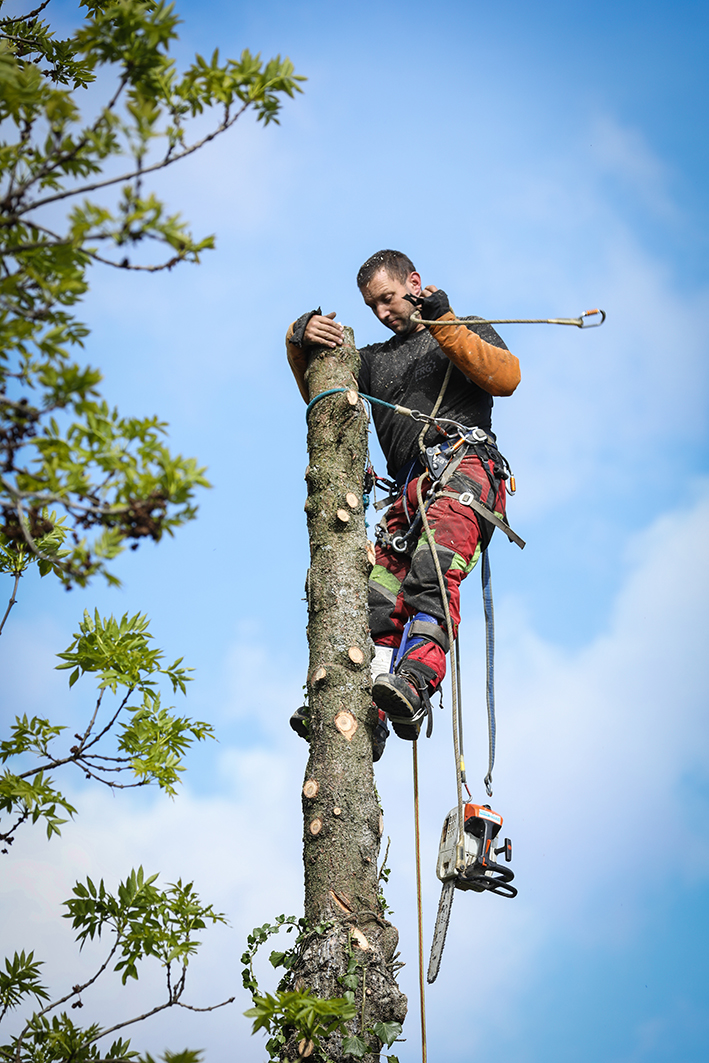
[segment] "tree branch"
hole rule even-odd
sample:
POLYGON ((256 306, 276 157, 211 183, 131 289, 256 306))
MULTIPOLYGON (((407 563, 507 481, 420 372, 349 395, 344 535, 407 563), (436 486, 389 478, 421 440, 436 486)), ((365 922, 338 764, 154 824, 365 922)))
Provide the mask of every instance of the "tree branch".
MULTIPOLYGON (((0 474, 0 484, 16 502, 16 508, 21 506, 23 500, 31 499, 38 507, 55 503, 61 505, 70 512, 75 511, 92 514, 98 517, 113 516, 118 516, 129 511, 129 505, 111 505, 107 504, 87 505, 68 499, 62 495, 46 494, 30 491, 22 491, 0 474)), ((104 483, 108 483, 109 476, 104 483)), ((27 543, 32 548, 31 543, 27 543)))
POLYGON ((83 752, 98 714, 105 691, 105 687, 100 691, 93 714, 85 731, 83 736, 80 740, 79 752, 83 752))
POLYGON ((13 24, 19 22, 26 22, 40 14, 49 4, 51 0, 45 0, 39 7, 27 14, 14 17, 8 17, 1 20, 2 24, 13 24))
POLYGON ((13 199, 18 202, 22 199, 33 184, 55 171, 59 167, 64 165, 74 159, 81 150, 87 143, 91 135, 95 134, 105 120, 107 114, 112 110, 129 79, 129 74, 125 71, 112 98, 93 124, 71 151, 64 154, 58 154, 51 164, 46 164, 37 171, 31 178, 23 184, 19 185, 13 199))
POLYGON ((236 998, 234 996, 223 1001, 218 1004, 206 1007, 198 1007, 185 1004, 179 1001, 176 1002, 179 1007, 196 1012, 208 1012, 216 1010, 234 1002, 236 998))
POLYGON ((97 981, 108 965, 115 954, 120 941, 120 933, 116 931, 116 939, 106 959, 94 976, 82 985, 74 986, 70 992, 63 997, 47 1005, 38 1012, 34 1013, 32 1017, 24 1026, 17 1040, 15 1059, 19 1062, 21 1058, 21 1049, 23 1041, 33 1021, 49 1013, 75 996, 79 996, 84 991, 97 981))
MULTIPOLYGON (((65 758, 53 758, 49 753, 45 754, 47 758, 46 762, 17 776, 19 778, 29 778, 44 771, 53 770, 68 763, 74 763, 98 781, 113 787, 118 784, 102 779, 91 771, 91 766, 84 762, 84 753, 91 748, 110 730, 134 691, 136 686, 131 686, 112 718, 100 732, 88 744, 87 741, 96 718, 105 690, 101 690, 92 718, 78 747, 74 747, 75 751, 65 758)), ((142 783, 137 783, 130 786, 142 785, 142 783)), ((105 768, 100 770, 117 770, 105 768)))
MULTIPOLYGON (((97 744, 100 740, 111 728, 124 708, 135 690, 135 685, 127 688, 127 692, 114 715, 100 732, 87 744, 82 743, 82 752, 91 748, 97 744)), ((86 736, 88 739, 88 732, 86 736)))
POLYGON ((89 256, 96 261, 118 269, 122 269, 136 271, 157 272, 166 269, 170 270, 177 264, 182 261, 187 261, 185 254, 177 254, 167 261, 161 264, 155 265, 136 265, 130 264, 127 258, 120 262, 116 262, 105 258, 94 252, 86 251, 89 256))
POLYGON ((7 608, 0 624, 0 635, 1 635, 6 621, 12 608, 16 602, 16 594, 22 573, 18 571, 15 575, 15 580, 11 596, 7 608))
POLYGON ((4 220, 0 225, 5 226, 12 224, 29 211, 72 196, 77 196, 122 182, 128 182, 134 180, 140 171, 141 176, 160 170, 190 155, 211 141, 231 127, 254 101, 247 101, 234 115, 224 121, 213 131, 178 154, 171 157, 166 156, 163 160, 139 171, 134 170, 120 176, 69 190, 65 190, 56 194, 36 201, 23 208, 16 209, 13 216, 4 220))

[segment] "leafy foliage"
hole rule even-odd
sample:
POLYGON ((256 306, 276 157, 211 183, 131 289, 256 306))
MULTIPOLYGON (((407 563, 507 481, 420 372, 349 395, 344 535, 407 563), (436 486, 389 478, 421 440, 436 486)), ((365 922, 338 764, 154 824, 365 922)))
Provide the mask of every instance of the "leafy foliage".
MULTIPOLYGON (((172 5, 154 0, 81 0, 83 23, 73 34, 59 39, 44 16, 51 0, 15 17, 5 17, 6 0, 0 0, 0 572, 15 580, 0 634, 15 602, 19 579, 35 563, 42 577, 52 573, 68 588, 100 574, 115 585, 112 561, 129 543, 134 550, 145 537, 156 541, 196 516, 196 490, 209 484, 196 460, 172 454, 166 444, 166 425, 156 417, 125 417, 101 398, 101 372, 76 360, 89 334, 76 309, 89 287, 89 267, 100 262, 116 269, 152 272, 198 261, 215 244, 212 235, 196 239, 178 213, 170 212, 146 183, 150 176, 195 153, 250 111, 264 126, 277 121, 283 99, 301 91, 289 59, 265 61, 245 50, 239 60, 198 57, 181 73, 168 55, 179 21, 172 5), (102 106, 92 108, 84 89, 96 82, 111 86, 102 106)), ((162 891, 140 868, 110 893, 102 882, 78 883, 67 905, 79 942, 113 936, 107 957, 90 979, 51 1001, 33 953, 19 952, 0 969, 0 1017, 29 1004, 37 1006, 15 1037, 0 1047, 0 1060, 30 1063, 137 1060, 154 1063, 112 1034, 165 1008, 181 1006, 188 964, 199 942, 193 936, 208 924, 225 920, 180 881, 162 891), (125 984, 150 957, 166 969, 166 1000, 107 1029, 78 1023, 61 1007, 82 1008, 82 995, 113 965, 125 984)), ((58 667, 68 670, 70 687, 89 672, 97 678, 97 697, 91 717, 68 749, 58 749, 66 728, 43 717, 18 715, 0 746, 0 814, 7 818, 0 841, 10 842, 21 823, 42 821, 50 838, 75 810, 53 781, 54 772, 68 763, 113 789, 154 783, 174 795, 188 745, 212 735, 211 727, 161 706, 160 682, 184 693, 188 675, 180 660, 166 667, 141 616, 105 619, 86 615, 58 667)), ((199 1063, 198 1051, 164 1052, 163 1063, 199 1063)))
POLYGON ((95 674, 98 693, 92 715, 84 731, 74 735, 75 744, 60 752, 55 747, 66 728, 39 717, 16 716, 8 737, 0 742, 0 762, 38 760, 40 764, 23 770, 15 763, 0 775, 0 814, 15 820, 0 833, 0 841, 12 842, 14 833, 22 823, 44 821, 48 837, 60 833, 60 825, 77 810, 55 786, 50 772, 72 763, 87 776, 117 790, 154 783, 172 796, 184 767, 183 758, 191 743, 213 737, 212 725, 180 715, 162 705, 158 679, 164 676, 173 692, 185 693, 190 671, 182 665, 182 658, 164 667, 162 651, 153 646, 146 616, 102 619, 97 610, 92 618, 86 611, 71 645, 59 657, 58 669, 70 670, 69 685, 73 686, 83 674, 95 674), (106 742, 113 736, 116 745, 111 756, 106 751, 106 742))
POLYGON ((121 971, 123 985, 129 977, 138 980, 137 963, 148 956, 155 956, 167 968, 176 961, 186 970, 190 956, 195 953, 200 943, 193 938, 194 931, 205 929, 208 921, 226 923, 224 916, 214 912, 211 905, 203 906, 190 883, 184 886, 180 880, 163 892, 154 885, 157 875, 146 878, 142 869, 132 872, 113 895, 106 891, 103 880, 96 887, 89 877, 85 885, 77 882, 73 891, 74 896, 65 903, 74 929, 78 931, 76 940, 82 944, 101 935, 106 928, 114 933, 115 941, 110 955, 119 954, 114 970, 121 971))
MULTIPOLYGON (((365 1026, 363 1004, 359 1036, 348 1031, 347 1025, 357 1018, 355 991, 359 985, 361 964, 354 955, 350 944, 348 969, 339 980, 345 989, 342 997, 323 999, 315 996, 308 988, 287 990, 288 973, 295 968, 308 941, 315 934, 322 935, 332 928, 333 923, 325 923, 310 929, 302 917, 279 915, 274 923, 255 928, 247 937, 247 949, 241 956, 243 986, 251 992, 253 1006, 243 1014, 253 1019, 252 1034, 262 1029, 270 1036, 266 1044, 270 1063, 278 1063, 283 1057, 284 1046, 292 1038, 298 1043, 299 1060, 310 1057, 315 1051, 324 1063, 331 1063, 321 1047, 323 1039, 338 1031, 342 1036, 343 1055, 358 1059, 373 1050, 364 1037, 368 1035, 377 1038, 379 1043, 389 1046, 400 1036, 403 1027, 397 1022, 376 1022, 371 1027, 365 1026), (284 967, 287 972, 274 994, 260 992, 253 965, 257 950, 284 927, 287 933, 298 930, 293 947, 285 951, 272 951, 269 958, 273 968, 284 967)), ((398 1063, 397 1056, 386 1056, 391 1063, 398 1063)))
POLYGON ((58 39, 42 16, 47 3, 18 18, 0 17, 0 117, 5 135, 0 147, 0 570, 18 575, 38 560, 42 574, 53 571, 63 582, 85 584, 96 572, 115 582, 109 563, 131 540, 134 547, 145 537, 157 540, 195 516, 194 491, 208 483, 196 460, 172 455, 164 442, 165 426, 157 417, 123 417, 98 394, 101 373, 72 361, 71 348, 82 347, 89 331, 73 314, 88 286, 88 267, 97 261, 121 269, 153 271, 199 260, 203 251, 214 246, 214 237, 194 238, 183 220, 143 186, 148 176, 189 156, 228 129, 249 109, 263 125, 277 121, 282 99, 301 90, 291 62, 279 56, 265 63, 246 49, 238 60, 198 57, 181 73, 168 54, 179 20, 172 5, 152 0, 81 0, 86 14, 80 29, 65 39, 58 39), (115 78, 115 88, 105 104, 86 119, 81 113, 78 95, 101 75, 115 78), (190 137, 192 120, 211 115, 212 129, 190 137), (115 204, 85 198, 89 193, 116 189, 115 204), (157 246, 166 257, 155 265, 142 249, 157 246), (74 202, 64 222, 57 220, 57 206, 67 200, 74 202))
MULTIPOLYGON (((44 986, 39 983, 39 962, 23 952, 5 960, 5 972, 0 971, 0 1023, 7 1013, 33 997, 41 1006, 30 1015, 17 1035, 0 1047, 0 1059, 27 1063, 64 1063, 68 1059, 83 1061, 105 1059, 155 1061, 148 1055, 140 1057, 122 1037, 113 1041, 109 1048, 100 1048, 98 1042, 137 1021, 173 1006, 206 1012, 233 1002, 233 998, 206 1008, 195 1008, 183 1002, 188 964, 200 945, 193 935, 210 924, 226 922, 223 915, 201 902, 192 885, 178 882, 161 891, 156 884, 157 875, 146 876, 142 868, 133 870, 113 895, 106 889, 102 879, 97 887, 90 878, 75 886, 72 897, 65 904, 79 943, 106 935, 113 937, 106 957, 93 975, 53 1002, 44 986), (166 998, 148 1009, 144 1016, 130 1017, 105 1030, 95 1022, 83 1028, 64 1011, 56 1010, 71 1001, 70 1009, 83 1008, 82 996, 103 976, 115 959, 113 970, 121 973, 122 983, 139 977, 139 963, 148 958, 158 959, 166 973, 166 998)), ((164 1063, 198 1063, 200 1054, 189 1049, 178 1053, 165 1052, 164 1063)))
POLYGON ((356 1016, 356 1005, 344 998, 320 999, 307 989, 290 991, 280 991, 275 995, 267 994, 254 996, 254 1006, 243 1013, 253 1020, 252 1034, 263 1028, 271 1036, 266 1046, 270 1056, 280 1060, 280 1048, 286 1043, 287 1035, 293 1032, 299 1044, 300 1057, 321 1049, 322 1039, 337 1031, 345 1032, 345 1023, 356 1016))
POLYGON ((16 1009, 25 997, 33 996, 39 1001, 49 999, 49 995, 39 978, 40 961, 35 961, 33 952, 26 953, 23 949, 20 953, 15 953, 12 960, 5 958, 5 971, 0 970, 0 1021, 8 1010, 16 1009))

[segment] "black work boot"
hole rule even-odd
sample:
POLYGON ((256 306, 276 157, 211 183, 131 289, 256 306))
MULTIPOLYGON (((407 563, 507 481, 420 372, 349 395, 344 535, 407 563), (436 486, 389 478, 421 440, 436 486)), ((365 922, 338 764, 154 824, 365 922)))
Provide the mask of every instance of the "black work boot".
POLYGON ((421 723, 427 715, 427 708, 422 705, 422 699, 415 684, 416 678, 403 672, 397 675, 386 673, 377 677, 373 683, 372 692, 373 699, 377 707, 385 712, 397 736, 408 741, 416 741, 420 731, 421 723))
POLYGON ((307 741, 309 741, 309 733, 310 711, 309 706, 305 705, 294 711, 290 718, 290 725, 296 734, 307 741))
POLYGON ((379 709, 377 722, 373 730, 372 741, 373 763, 377 763, 383 754, 387 739, 390 733, 386 723, 386 716, 384 712, 379 709))

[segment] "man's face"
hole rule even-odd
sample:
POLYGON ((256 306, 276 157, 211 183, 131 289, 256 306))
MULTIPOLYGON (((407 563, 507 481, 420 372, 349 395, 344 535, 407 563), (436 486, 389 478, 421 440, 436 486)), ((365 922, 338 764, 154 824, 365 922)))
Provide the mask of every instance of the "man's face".
POLYGON ((405 282, 393 277, 383 267, 372 278, 368 285, 361 290, 365 302, 384 325, 397 334, 403 335, 423 327, 412 323, 410 319, 415 307, 404 297, 408 294, 418 296, 421 291, 421 279, 418 273, 411 273, 405 282))

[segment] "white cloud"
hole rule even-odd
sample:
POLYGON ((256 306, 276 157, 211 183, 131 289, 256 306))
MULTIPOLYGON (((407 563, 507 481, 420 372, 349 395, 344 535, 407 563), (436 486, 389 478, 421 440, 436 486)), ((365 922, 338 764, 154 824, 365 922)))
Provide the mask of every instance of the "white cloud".
MULTIPOLYGON (((499 807, 515 845, 514 864, 521 893, 516 901, 457 894, 440 981, 428 992, 432 1036, 443 1036, 452 1012, 462 1006, 460 977, 475 956, 485 955, 487 992, 493 1013, 506 1014, 553 937, 571 952, 590 943, 610 949, 632 941, 645 924, 650 896, 658 886, 651 873, 663 840, 676 825, 679 796, 689 769, 705 770, 708 734, 702 708, 706 693, 702 654, 709 586, 704 550, 709 522, 709 491, 700 484, 696 504, 686 511, 665 514, 631 542, 627 552, 628 570, 605 631, 579 652, 564 652, 538 639, 512 601, 497 602, 499 740, 494 807, 499 807), (609 886, 620 872, 634 886, 622 909, 609 902, 609 886)), ((28 833, 7 859, 2 887, 3 909, 16 911, 8 947, 41 941, 55 982, 64 982, 78 970, 68 948, 68 928, 56 929, 55 910, 78 875, 101 873, 110 882, 138 863, 162 871, 164 881, 193 877, 201 894, 229 914, 234 930, 211 935, 203 960, 194 965, 194 993, 201 1003, 231 992, 238 983, 238 957, 247 930, 284 910, 299 912, 301 895, 299 791, 304 749, 274 734, 271 746, 246 752, 233 746, 220 752, 217 770, 224 783, 219 796, 200 796, 187 790, 176 802, 114 799, 102 792, 83 802, 83 815, 50 846, 28 833)), ((400 1058, 415 1059, 415 959, 410 748, 392 738, 376 774, 386 813, 385 835, 392 835, 393 880, 388 891, 407 964, 401 979, 412 1000, 411 1036, 400 1058)), ((433 870, 440 826, 456 795, 446 718, 439 713, 432 742, 421 741, 424 870, 427 937, 432 929, 439 889, 433 870)), ((187 1043, 208 1045, 211 1060, 227 1058, 238 1042, 240 1059, 261 1060, 259 1041, 252 1041, 237 1009, 187 1030, 172 1017, 154 1021, 147 1040, 157 1050, 182 1035, 187 1043)), ((466 680, 468 774, 475 798, 481 798, 485 755, 481 733, 482 697, 466 680)), ((678 880, 705 879, 709 870, 704 825, 694 824, 703 842, 678 880)), ((283 730, 288 692, 259 692, 260 711, 279 714, 283 730)), ((108 991, 100 996, 101 1016, 114 1015, 124 1008, 108 991)), ((466 642, 466 674, 473 671, 474 648, 466 642)))

